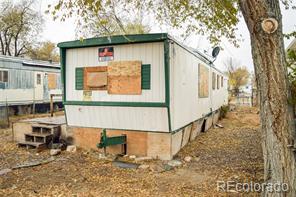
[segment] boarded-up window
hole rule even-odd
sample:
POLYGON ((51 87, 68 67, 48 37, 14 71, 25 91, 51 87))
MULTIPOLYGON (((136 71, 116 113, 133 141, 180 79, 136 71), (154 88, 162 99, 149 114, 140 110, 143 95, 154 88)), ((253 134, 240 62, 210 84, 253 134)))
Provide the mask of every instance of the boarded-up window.
POLYGON ((216 84, 216 75, 213 71, 212 73, 212 89, 215 90, 216 84))
POLYGON ((80 67, 79 67, 75 69, 75 89, 78 90, 83 90, 84 82, 84 68, 80 67))
POLYGON ((199 87, 199 96, 200 98, 204 98, 208 97, 209 93, 209 70, 205 65, 199 64, 198 70, 199 80, 198 79, 199 85, 198 83, 199 87))
POLYGON ((99 66, 97 67, 85 67, 84 70, 84 90, 107 90, 107 67, 105 66, 99 66))
POLYGON ((149 64, 144 64, 142 65, 141 76, 141 83, 142 89, 151 89, 151 65, 149 64))
POLYGON ((220 80, 220 76, 218 74, 217 76, 217 89, 221 88, 220 87, 219 84, 220 80))
POLYGON ((114 61, 112 62, 108 62, 108 93, 111 94, 116 94, 133 95, 137 95, 141 94, 141 68, 142 66, 140 61, 114 61))
POLYGON ((48 88, 51 89, 56 89, 57 87, 57 75, 52 73, 48 74, 48 88))

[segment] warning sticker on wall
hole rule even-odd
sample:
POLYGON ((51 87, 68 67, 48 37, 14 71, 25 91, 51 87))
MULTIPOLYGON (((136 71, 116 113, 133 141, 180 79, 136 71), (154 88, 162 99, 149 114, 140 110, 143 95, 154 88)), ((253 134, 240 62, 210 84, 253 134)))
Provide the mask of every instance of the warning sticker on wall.
POLYGON ((114 58, 114 48, 112 47, 102 47, 104 48, 99 48, 98 50, 99 56, 99 60, 100 62, 107 61, 112 61, 114 58))
POLYGON ((92 101, 92 91, 84 90, 83 93, 83 101, 92 101))

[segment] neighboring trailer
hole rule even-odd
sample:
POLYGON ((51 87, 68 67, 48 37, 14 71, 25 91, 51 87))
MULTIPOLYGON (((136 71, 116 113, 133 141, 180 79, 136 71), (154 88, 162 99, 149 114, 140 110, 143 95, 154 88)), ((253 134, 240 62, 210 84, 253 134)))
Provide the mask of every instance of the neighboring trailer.
MULTIPOLYGON (((65 107, 67 123, 69 127, 69 134, 77 145, 90 148, 95 148, 100 139, 101 129, 107 128, 107 136, 127 134, 127 154, 146 155, 163 159, 170 159, 190 140, 194 139, 199 132, 207 130, 218 119, 220 107, 228 103, 227 84, 227 77, 213 66, 209 60, 201 54, 184 46, 166 34, 145 34, 141 35, 115 36, 86 39, 82 41, 73 41, 60 43, 62 74, 64 85, 64 95, 63 99, 65 107)), ((120 146, 106 148, 110 152, 116 152, 120 151, 120 146)))
MULTIPOLYGON (((36 112, 44 110, 49 107, 50 94, 61 94, 62 92, 61 87, 60 66, 49 62, 32 60, 22 58, 6 56, 0 56, 0 119, 5 118, 6 114, 7 106, 9 109, 9 113, 14 114, 21 114, 30 113, 34 105, 36 112)), ((62 106, 62 100, 61 96, 54 98, 57 105, 62 106)))

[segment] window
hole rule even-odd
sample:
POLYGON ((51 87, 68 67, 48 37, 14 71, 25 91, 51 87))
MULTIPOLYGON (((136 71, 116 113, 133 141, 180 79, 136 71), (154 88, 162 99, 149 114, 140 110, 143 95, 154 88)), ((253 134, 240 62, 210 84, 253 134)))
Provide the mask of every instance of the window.
POLYGON ((223 87, 223 80, 224 80, 223 76, 221 76, 221 87, 223 87))
POLYGON ((212 73, 212 89, 215 90, 216 84, 216 75, 213 71, 212 73))
POLYGON ((97 67, 85 67, 84 70, 84 85, 83 89, 86 90, 107 90, 107 67, 105 66, 99 66, 97 67))
POLYGON ((8 82, 8 71, 3 70, 1 71, 0 69, 0 82, 8 82))
POLYGON ((201 64, 199 64, 198 71, 198 90, 199 98, 207 98, 209 95, 209 70, 205 65, 201 64))
POLYGON ((37 74, 37 77, 36 84, 39 85, 41 84, 41 74, 37 74))
POLYGON ((217 91, 220 87, 219 80, 220 80, 220 76, 218 74, 217 77, 217 91))

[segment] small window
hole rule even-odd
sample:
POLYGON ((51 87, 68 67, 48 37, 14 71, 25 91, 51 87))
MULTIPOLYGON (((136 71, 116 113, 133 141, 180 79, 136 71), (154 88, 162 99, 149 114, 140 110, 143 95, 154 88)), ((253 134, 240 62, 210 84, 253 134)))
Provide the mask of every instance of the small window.
POLYGON ((1 72, 0 70, 0 82, 8 82, 8 71, 6 71, 2 70, 1 72))
POLYGON ((216 75, 213 71, 212 73, 212 89, 215 90, 216 84, 216 75))
POLYGON ((41 74, 37 74, 37 82, 36 80, 37 85, 40 85, 41 83, 41 74))
POLYGON ((224 80, 223 76, 221 76, 221 87, 223 87, 223 80, 224 80))
POLYGON ((218 76, 217 74, 217 91, 220 87, 220 83, 219 85, 220 78, 219 74, 218 76))

